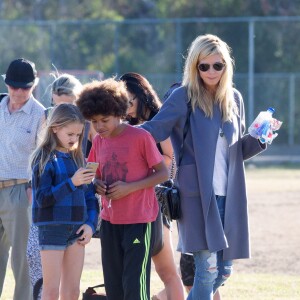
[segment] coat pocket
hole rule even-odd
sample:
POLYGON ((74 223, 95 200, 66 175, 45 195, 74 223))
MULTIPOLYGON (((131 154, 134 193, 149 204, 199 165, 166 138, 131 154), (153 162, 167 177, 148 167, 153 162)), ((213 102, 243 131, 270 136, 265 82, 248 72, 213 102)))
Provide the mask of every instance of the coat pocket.
POLYGON ((182 165, 180 166, 177 179, 180 193, 183 197, 195 197, 200 196, 200 195, 197 172, 196 166, 197 165, 194 164, 190 165, 182 165))

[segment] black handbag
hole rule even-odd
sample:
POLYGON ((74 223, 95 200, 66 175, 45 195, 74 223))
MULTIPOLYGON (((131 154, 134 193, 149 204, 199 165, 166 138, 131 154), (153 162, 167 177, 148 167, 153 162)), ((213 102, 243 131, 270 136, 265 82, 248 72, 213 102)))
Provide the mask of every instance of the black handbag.
MULTIPOLYGON (((155 188, 156 195, 158 200, 161 204, 163 213, 170 221, 177 220, 181 218, 181 208, 180 195, 178 187, 174 183, 173 179, 169 179, 169 180, 158 185, 155 188)), ((179 159, 177 169, 176 167, 175 181, 176 183, 176 179, 181 162, 183 154, 183 147, 184 143, 188 130, 189 126, 189 122, 191 111, 191 105, 189 101, 186 121, 184 127, 183 134, 183 138, 179 155, 179 159)))
POLYGON ((172 179, 169 180, 156 186, 155 189, 156 195, 158 200, 161 204, 161 208, 162 212, 170 221, 180 219, 181 215, 180 198, 178 189, 174 185, 174 183, 172 179))
POLYGON ((101 293, 102 294, 98 294, 95 290, 95 288, 103 287, 105 286, 104 284, 100 284, 92 287, 88 287, 84 293, 83 291, 82 297, 83 295, 82 300, 102 300, 107 299, 106 295, 101 293))

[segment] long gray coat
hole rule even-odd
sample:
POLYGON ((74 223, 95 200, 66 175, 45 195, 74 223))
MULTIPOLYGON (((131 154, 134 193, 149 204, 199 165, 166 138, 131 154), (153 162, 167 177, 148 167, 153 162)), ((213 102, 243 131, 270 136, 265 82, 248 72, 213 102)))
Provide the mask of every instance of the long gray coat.
MULTIPOLYGON (((182 208, 182 218, 178 221, 179 235, 178 250, 185 253, 208 249, 212 252, 224 249, 223 259, 250 258, 247 201, 245 181, 244 160, 248 159, 263 151, 266 147, 250 136, 243 134, 245 127, 245 118, 243 101, 239 92, 235 90, 235 97, 239 110, 239 116, 235 117, 232 123, 228 122, 224 123, 223 130, 229 146, 228 185, 227 189, 224 228, 223 230, 216 203, 213 188, 213 175, 216 147, 219 130, 222 125, 220 108, 215 104, 213 119, 205 117, 203 111, 198 108, 190 115, 190 129, 187 134, 183 149, 183 156, 177 179, 180 192, 182 208)), ((187 92, 184 86, 174 91, 166 101, 157 115, 150 121, 144 123, 141 127, 150 132, 158 143, 169 137, 171 137, 177 164, 183 137, 183 129, 187 113, 187 92)))

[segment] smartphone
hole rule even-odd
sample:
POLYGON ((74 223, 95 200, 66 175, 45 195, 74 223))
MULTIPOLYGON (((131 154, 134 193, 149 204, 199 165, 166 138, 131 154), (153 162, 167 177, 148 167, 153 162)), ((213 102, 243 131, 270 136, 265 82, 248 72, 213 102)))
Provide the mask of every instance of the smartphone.
POLYGON ((95 162, 87 162, 86 167, 86 169, 88 169, 92 170, 93 173, 96 173, 96 171, 99 165, 99 163, 95 162))

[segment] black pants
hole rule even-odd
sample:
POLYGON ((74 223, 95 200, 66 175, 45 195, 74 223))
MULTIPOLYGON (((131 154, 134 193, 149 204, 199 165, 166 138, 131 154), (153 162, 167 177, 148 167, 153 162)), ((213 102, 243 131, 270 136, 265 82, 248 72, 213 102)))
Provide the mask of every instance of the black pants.
POLYGON ((151 255, 151 223, 132 224, 124 225, 115 225, 102 219, 100 234, 102 253, 102 261, 104 277, 105 287, 108 300, 146 300, 150 299, 150 277, 151 255))
POLYGON ((185 286, 193 286, 195 272, 195 268, 194 259, 193 255, 190 255, 182 253, 181 252, 180 263, 181 278, 184 285, 185 286))

